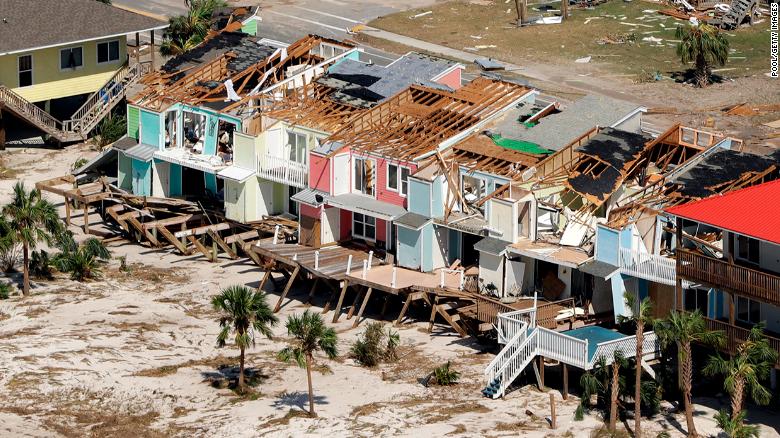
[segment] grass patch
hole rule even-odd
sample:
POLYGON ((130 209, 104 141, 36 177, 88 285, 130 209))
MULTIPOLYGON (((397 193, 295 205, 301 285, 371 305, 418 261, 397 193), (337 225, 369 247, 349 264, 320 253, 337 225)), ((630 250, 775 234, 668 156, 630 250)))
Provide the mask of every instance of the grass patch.
POLYGON ((215 357, 203 359, 191 360, 178 364, 168 365, 142 370, 133 374, 134 376, 149 377, 165 377, 176 373, 181 368, 189 368, 199 366, 205 366, 211 368, 217 369, 224 366, 229 363, 237 361, 237 358, 229 358, 221 355, 215 357))
MULTIPOLYGON (((512 6, 502 1, 476 2, 456 0, 381 17, 368 24, 372 26, 460 50, 465 50, 518 64, 530 62, 554 62, 573 65, 575 59, 587 56, 593 56, 591 63, 601 66, 612 72, 640 77, 656 71, 667 75, 687 69, 679 61, 676 55, 675 28, 684 21, 650 12, 667 7, 642 1, 632 2, 610 1, 591 9, 572 9, 570 18, 562 25, 542 25, 517 28, 512 22, 516 17, 512 6), (600 44, 596 41, 615 35, 634 34, 635 43, 615 44, 600 44), (408 17, 429 10, 433 13, 415 20, 408 17), (644 41, 643 38, 661 38, 661 42, 644 41), (477 46, 487 46, 482 50, 472 50, 477 46)), ((726 73, 730 76, 750 75, 766 71, 769 57, 769 19, 754 26, 726 32, 732 48, 731 59, 724 68, 734 68, 726 73)), ((539 14, 531 9, 536 5, 529 5, 529 15, 539 14)))
POLYGON ((289 425, 290 421, 295 418, 311 418, 308 412, 297 409, 290 409, 283 417, 275 418, 267 421, 259 425, 256 430, 265 432, 269 429, 281 426, 285 426, 289 425))

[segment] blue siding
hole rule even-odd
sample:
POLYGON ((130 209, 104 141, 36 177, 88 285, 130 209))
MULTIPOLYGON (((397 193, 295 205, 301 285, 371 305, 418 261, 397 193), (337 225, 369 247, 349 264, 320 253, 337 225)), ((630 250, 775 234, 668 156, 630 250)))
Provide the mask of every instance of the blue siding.
POLYGON ((206 190, 210 192, 215 195, 217 194, 217 184, 216 175, 211 173, 203 172, 204 176, 206 190))
POLYGON ((448 238, 449 244, 448 252, 449 258, 448 263, 453 263, 456 259, 460 258, 461 233, 458 231, 450 229, 448 238))
POLYGON ((140 128, 141 138, 140 142, 160 148, 162 148, 161 131, 162 118, 160 114, 155 113, 143 110, 141 110, 140 121, 140 128))
POLYGON ((432 252, 434 237, 433 228, 433 224, 427 224, 422 230, 422 264, 421 269, 424 273, 433 270, 433 250, 432 252))
POLYGON ((132 190, 132 181, 133 177, 132 164, 132 158, 127 156, 122 152, 118 152, 117 156, 118 162, 118 185, 121 189, 128 190, 132 190))
POLYGON ((428 217, 431 217, 431 201, 432 197, 431 192, 431 184, 410 177, 409 182, 409 193, 407 201, 409 211, 415 213, 428 217))
POLYGON ((617 230, 601 226, 596 226, 596 245, 595 256, 596 260, 618 266, 618 262, 619 234, 617 230))
POLYGON ((181 165, 170 163, 170 182, 169 195, 173 197, 174 196, 182 196, 182 169, 181 165))
POLYGON ((629 277, 621 274, 612 276, 610 280, 612 285, 612 295, 615 320, 617 321, 618 316, 625 316, 626 314, 624 295, 625 293, 625 287, 624 280, 629 277))
POLYGON ((135 159, 132 160, 132 191, 135 195, 146 196, 151 196, 151 181, 152 175, 151 166, 151 162, 146 162, 135 159))
POLYGON ((644 279, 638 279, 638 285, 639 301, 643 300, 649 296, 649 281, 644 279))
POLYGON ((398 249, 397 247, 398 257, 398 264, 402 267, 416 270, 421 268, 421 253, 420 249, 421 241, 421 232, 398 226, 397 231, 398 249))
POLYGON ((444 176, 438 176, 434 181, 432 186, 431 207, 432 212, 431 217, 439 218, 443 218, 445 210, 444 207, 442 184, 442 180, 444 179, 444 176))

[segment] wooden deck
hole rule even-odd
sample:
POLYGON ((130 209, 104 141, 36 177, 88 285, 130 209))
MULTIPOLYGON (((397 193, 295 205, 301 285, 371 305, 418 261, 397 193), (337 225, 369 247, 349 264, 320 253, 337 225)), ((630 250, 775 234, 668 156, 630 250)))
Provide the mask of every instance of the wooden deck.
POLYGON ((367 270, 364 275, 361 264, 361 269, 353 271, 348 277, 350 283, 358 284, 387 292, 396 295, 402 292, 409 292, 414 288, 434 289, 440 286, 443 279, 445 288, 456 290, 460 285, 460 275, 453 271, 445 271, 443 275, 439 269, 433 273, 428 273, 387 265, 377 266, 367 270))
POLYGON ((378 257, 374 257, 368 252, 344 246, 336 245, 318 248, 298 244, 274 243, 270 239, 259 242, 252 246, 252 250, 260 256, 294 268, 298 267, 315 277, 320 277, 330 280, 342 281, 348 276, 348 272, 355 272, 361 270, 364 262, 371 260, 372 267, 380 265, 381 261, 378 257))

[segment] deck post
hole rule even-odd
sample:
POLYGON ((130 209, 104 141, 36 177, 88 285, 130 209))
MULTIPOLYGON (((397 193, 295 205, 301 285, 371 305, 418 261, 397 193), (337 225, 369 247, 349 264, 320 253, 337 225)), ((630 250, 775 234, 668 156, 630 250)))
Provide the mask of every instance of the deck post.
POLYGON ((400 324, 407 311, 414 294, 410 293, 407 297, 402 308, 400 313, 394 324, 396 326, 400 324))
POLYGON ((373 289, 370 286, 366 292, 366 293, 362 303, 355 320, 353 323, 352 327, 354 328, 358 325, 361 320, 361 318, 369 300, 373 289))
POLYGON ((280 229, 280 225, 277 224, 274 229, 274 234, 272 243, 275 245, 278 243, 278 234, 280 229))
POLYGON ((543 391, 545 387, 545 368, 544 357, 540 355, 538 359, 539 363, 539 391, 543 391))
POLYGON ((373 255, 374 253, 372 249, 368 254, 368 269, 370 269, 372 264, 373 259, 373 255))
POLYGON ((291 288, 294 281, 297 277, 300 270, 300 265, 297 265, 294 270, 287 283, 275 307, 274 312, 275 313, 279 311, 286 296, 291 288))
POLYGON ((265 272, 262 278, 258 287, 258 291, 263 291, 264 286, 267 282, 268 281, 270 276, 271 276, 271 271, 270 266, 265 272))
POLYGON ((334 315, 332 321, 333 323, 337 323, 339 318, 346 292, 349 286, 348 280, 344 280, 343 284, 337 304, 334 310, 334 315))
POLYGON ((65 207, 66 215, 65 222, 66 220, 66 225, 70 226, 71 224, 71 207, 70 200, 66 194, 65 199, 65 207))
POLYGON ((355 310, 360 299, 364 292, 364 289, 360 288, 357 292, 354 299, 349 311, 348 312, 347 316, 347 320, 351 319, 353 317, 354 313, 355 310))
POLYGON ((563 391, 562 396, 563 400, 567 400, 568 398, 568 367, 566 363, 562 363, 563 388, 563 391))
POLYGON ((365 280, 367 275, 367 264, 368 264, 367 260, 364 260, 363 263, 363 267, 361 276, 363 280, 365 280))
POLYGON ((397 268, 394 266, 392 269, 391 287, 393 288, 397 287, 396 286, 397 268))
POLYGON ((440 270, 440 288, 444 288, 445 284, 445 272, 442 268, 442 270, 440 270))
POLYGON ((309 306, 312 300, 320 280, 319 276, 313 283, 307 298, 305 305, 309 306))
POLYGON ((434 302, 431 304, 432 308, 429 322, 428 333, 431 333, 434 325, 435 317, 437 312, 437 308, 439 300, 439 296, 435 297, 434 302))
POLYGON ((315 258, 314 263, 314 270, 319 270, 319 252, 317 249, 314 254, 315 258))
POLYGON ((89 229, 89 204, 85 202, 84 203, 84 233, 88 235, 90 234, 89 229))
POLYGON ((380 312, 380 318, 379 316, 380 321, 384 319, 387 309, 389 302, 390 295, 385 293, 384 297, 384 301, 380 312))
POLYGON ((554 394, 555 393, 551 392, 549 394, 550 398, 551 420, 550 426, 552 430, 557 428, 556 419, 556 410, 555 403, 554 394))
POLYGON ((298 253, 295 253, 293 256, 293 261, 296 261, 297 263, 298 257, 298 253))
POLYGON ((348 275, 350 275, 352 262, 353 256, 351 253, 348 257, 347 265, 345 274, 348 275))

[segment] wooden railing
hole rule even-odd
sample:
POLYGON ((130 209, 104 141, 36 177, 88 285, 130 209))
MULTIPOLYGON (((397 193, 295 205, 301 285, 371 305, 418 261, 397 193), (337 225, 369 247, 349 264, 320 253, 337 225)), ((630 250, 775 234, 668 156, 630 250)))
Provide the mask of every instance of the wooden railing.
MULTIPOLYGON (((705 319, 709 330, 717 331, 721 331, 725 333, 726 343, 723 347, 722 350, 729 354, 735 354, 740 344, 747 340, 750 330, 730 324, 726 322, 708 318, 705 319)), ((770 336, 766 336, 771 347, 780 354, 780 339, 770 336)), ((776 365, 780 365, 780 355, 776 364, 776 365)))
POLYGON ((477 319, 482 322, 496 325, 497 319, 499 313, 509 313, 518 310, 508 305, 484 296, 475 295, 474 297, 477 307, 477 319))
POLYGON ((600 128, 594 127, 574 140, 570 143, 562 148, 558 151, 541 161, 534 166, 536 170, 535 177, 542 178, 557 174, 563 171, 568 172, 572 169, 578 155, 574 149, 580 146, 598 133, 600 128))
POLYGON ((26 116, 36 122, 40 128, 54 132, 62 130, 62 123, 42 109, 28 101, 5 86, 0 83, 0 100, 20 114, 26 116))
POLYGON ((677 249, 677 268, 679 275, 687 279, 703 283, 773 305, 780 306, 780 276, 733 264, 726 261, 708 257, 682 249, 677 249))
POLYGON ((541 327, 544 327, 548 329, 556 329, 558 326, 558 321, 556 318, 561 310, 566 309, 574 309, 574 299, 572 298, 565 299, 553 302, 541 302, 537 303, 536 324, 541 327))
POLYGON ((479 278, 478 274, 466 274, 464 278, 462 289, 466 291, 477 293, 479 292, 479 278))

